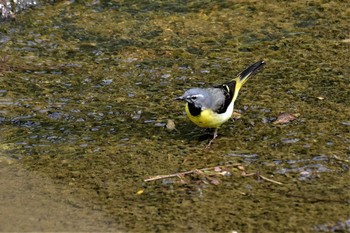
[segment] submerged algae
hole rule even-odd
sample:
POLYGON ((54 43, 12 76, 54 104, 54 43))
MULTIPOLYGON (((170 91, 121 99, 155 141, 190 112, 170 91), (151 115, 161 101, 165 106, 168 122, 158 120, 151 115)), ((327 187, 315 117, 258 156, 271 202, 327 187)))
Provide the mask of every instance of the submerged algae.
POLYGON ((319 226, 348 220, 349 183, 349 126, 343 123, 349 121, 349 70, 347 65, 349 46, 344 40, 348 38, 346 3, 341 1, 287 2, 225 2, 197 1, 191 2, 155 1, 149 2, 88 1, 80 3, 59 3, 16 16, 18 21, 2 23, 1 36, 10 37, 0 44, 1 50, 0 77, 2 144, 1 153, 21 159, 20 163, 29 170, 37 171, 66 187, 68 196, 72 194, 86 202, 86 206, 103 211, 126 231, 248 231, 310 231, 319 226), (171 100, 190 87, 222 83, 234 77, 244 66, 262 58, 269 63, 261 75, 253 78, 243 87, 236 104, 236 110, 242 114, 240 119, 223 125, 218 139, 209 151, 204 149, 206 142, 198 139, 202 132, 185 119, 183 106, 171 100), (252 171, 258 171, 285 183, 281 186, 234 177, 226 179, 218 186, 175 185, 166 183, 144 184, 143 179, 151 175, 165 174, 228 163, 241 161, 252 171), (272 122, 279 113, 288 111, 301 114, 298 119, 286 125, 273 125, 272 122), (170 118, 175 122, 177 130, 170 131, 162 127, 170 118), (253 160, 231 154, 257 155, 253 160), (142 188, 146 189, 142 195, 134 194, 142 188))

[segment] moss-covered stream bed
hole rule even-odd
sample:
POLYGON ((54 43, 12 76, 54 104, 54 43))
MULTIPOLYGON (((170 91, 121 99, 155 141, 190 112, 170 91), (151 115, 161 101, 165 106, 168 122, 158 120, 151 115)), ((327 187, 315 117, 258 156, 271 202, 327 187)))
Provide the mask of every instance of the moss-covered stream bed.
POLYGON ((348 1, 309 1, 111 1, 89 1, 61 1, 36 7, 17 13, 15 19, 0 21, 0 165, 3 200, 1 214, 14 213, 13 208, 25 209, 26 204, 39 199, 46 205, 40 205, 49 213, 60 213, 55 224, 41 225, 46 221, 34 218, 26 226, 17 222, 16 215, 0 224, 1 231, 46 230, 75 231, 170 232, 350 232, 350 186, 349 177, 350 141, 350 29, 349 25, 350 9, 348 1), (265 59, 267 66, 244 85, 235 104, 235 120, 229 121, 220 128, 218 137, 209 149, 205 149, 208 139, 207 134, 190 122, 184 113, 184 104, 172 100, 191 87, 204 87, 229 81, 250 64, 265 59), (281 124, 273 124, 281 113, 293 114, 297 119, 281 124), (144 180, 152 176, 176 174, 188 171, 195 171, 190 174, 149 181, 144 180), (20 206, 11 203, 11 197, 27 191, 28 195, 22 198, 20 206), (202 172, 202 168, 213 168, 215 175, 202 172), (27 179, 32 181, 29 189, 24 183, 27 179))

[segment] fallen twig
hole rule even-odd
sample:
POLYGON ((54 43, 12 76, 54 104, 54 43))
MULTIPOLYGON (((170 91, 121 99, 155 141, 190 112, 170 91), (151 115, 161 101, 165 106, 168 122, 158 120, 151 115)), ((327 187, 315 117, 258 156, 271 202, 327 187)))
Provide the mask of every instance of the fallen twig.
POLYGON ((187 174, 190 174, 195 172, 195 170, 190 170, 192 171, 189 171, 178 173, 166 175, 162 175, 154 176, 144 180, 145 182, 157 180, 162 179, 177 177, 182 177, 187 174))
POLYGON ((340 158, 336 155, 332 155, 334 156, 330 157, 338 161, 342 162, 349 163, 349 160, 340 158))
POLYGON ((145 182, 157 180, 162 179, 177 177, 182 177, 185 175, 197 173, 200 171, 200 172, 207 171, 215 169, 219 169, 218 168, 222 170, 223 168, 232 167, 238 167, 240 170, 240 167, 242 167, 242 165, 237 163, 235 164, 230 164, 222 166, 217 166, 208 168, 196 169, 188 171, 177 173, 166 175, 162 175, 154 176, 144 180, 145 182))
POLYGON ((283 183, 270 179, 261 175, 259 175, 260 178, 266 181, 268 181, 276 184, 283 185, 283 183))
MULTIPOLYGON (((209 176, 212 175, 222 175, 226 174, 227 171, 224 170, 228 168, 229 167, 237 167, 237 169, 242 171, 241 176, 246 177, 251 176, 255 176, 269 182, 280 185, 283 185, 283 183, 270 179, 261 175, 260 174, 259 172, 255 173, 246 173, 244 168, 241 164, 237 163, 233 164, 227 164, 229 165, 211 167, 209 168, 195 169, 188 171, 177 173, 166 175, 161 175, 153 176, 149 178, 144 180, 146 182, 164 179, 177 177, 181 180, 184 180, 185 175, 194 174, 199 174, 205 176, 210 180, 209 176), (212 171, 214 173, 208 173, 208 171, 212 171)), ((212 183, 216 183, 218 182, 214 182, 212 183)))

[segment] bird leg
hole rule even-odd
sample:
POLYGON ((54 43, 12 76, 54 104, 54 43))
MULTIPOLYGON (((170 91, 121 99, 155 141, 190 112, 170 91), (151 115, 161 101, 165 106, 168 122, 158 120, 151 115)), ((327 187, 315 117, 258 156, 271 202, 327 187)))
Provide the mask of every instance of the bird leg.
POLYGON ((217 135, 218 129, 219 128, 216 128, 212 139, 211 139, 206 147, 206 149, 209 149, 213 141, 217 138, 218 134, 217 135))

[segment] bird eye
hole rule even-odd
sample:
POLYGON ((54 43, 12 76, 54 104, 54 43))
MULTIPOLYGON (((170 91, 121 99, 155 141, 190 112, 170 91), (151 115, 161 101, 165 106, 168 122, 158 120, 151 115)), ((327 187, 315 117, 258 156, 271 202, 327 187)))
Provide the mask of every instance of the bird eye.
POLYGON ((191 96, 192 101, 193 100, 197 99, 197 96, 191 96))

